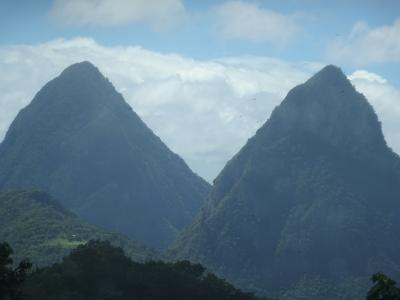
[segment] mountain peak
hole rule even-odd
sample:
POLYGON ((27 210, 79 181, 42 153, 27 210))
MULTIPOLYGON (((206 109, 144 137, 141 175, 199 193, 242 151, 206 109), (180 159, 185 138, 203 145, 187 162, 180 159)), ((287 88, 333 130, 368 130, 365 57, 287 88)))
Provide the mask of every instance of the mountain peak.
POLYGON ((314 84, 321 85, 319 84, 327 85, 331 87, 342 88, 351 88, 352 86, 350 82, 346 76, 340 68, 334 65, 327 65, 319 71, 306 82, 309 84, 314 84))
POLYGON ((81 62, 68 67, 56 78, 47 83, 36 95, 30 104, 21 111, 13 122, 0 148, 0 188, 35 188, 49 192, 60 200, 65 207, 72 210, 87 221, 118 231, 156 247, 166 247, 174 238, 178 231, 190 222, 199 209, 208 190, 209 185, 191 171, 182 159, 170 150, 146 125, 124 100, 121 94, 117 92, 110 81, 105 78, 95 66, 88 62, 81 62))
POLYGON ((81 62, 72 64, 63 70, 59 77, 64 78, 69 77, 76 78, 80 80, 83 78, 88 78, 104 80, 105 78, 101 73, 97 67, 95 65, 88 61, 83 61, 81 62))
POLYGON ((318 75, 323 76, 321 75, 330 76, 345 76, 345 75, 341 69, 340 68, 340 67, 330 64, 331 65, 327 65, 315 74, 318 75))
POLYGON ((99 72, 98 68, 95 65, 88 61, 84 61, 76 63, 75 63, 71 65, 64 69, 63 73, 68 72, 72 72, 83 71, 88 70, 95 71, 99 72))
POLYGON ((272 126, 276 128, 276 136, 300 131, 318 136, 332 145, 349 147, 353 149, 358 149, 362 148, 369 149, 386 145, 382 132, 380 123, 375 112, 364 96, 357 92, 340 68, 332 65, 328 65, 322 69, 303 84, 298 85, 289 92, 283 101, 273 112, 271 116, 271 122, 267 122, 264 127, 272 126))
MULTIPOLYGON (((71 65, 66 68, 55 78, 46 84, 38 93, 35 97, 32 102, 39 102, 44 106, 56 104, 68 106, 71 111, 70 104, 79 109, 85 109, 92 110, 97 107, 99 109, 99 104, 105 104, 115 109, 119 106, 127 106, 121 95, 117 92, 112 84, 100 71, 95 65, 88 61, 83 61, 71 65), (111 106, 110 103, 119 104, 111 106)), ((60 110, 68 109, 65 107, 60 110)))
POLYGON ((195 222, 184 232, 171 250, 176 259, 187 259, 205 264, 209 268, 216 270, 228 280, 248 289, 281 299, 307 299, 311 300, 330 299, 362 299, 364 291, 363 282, 368 283, 368 277, 377 270, 395 274, 399 277, 400 256, 394 241, 400 230, 400 223, 397 217, 400 212, 400 158, 385 145, 379 122, 375 113, 363 95, 357 92, 339 69, 328 65, 309 80, 291 90, 281 105, 276 108, 268 121, 228 163, 216 179, 205 207, 195 222), (391 224, 382 229, 382 223, 391 224))

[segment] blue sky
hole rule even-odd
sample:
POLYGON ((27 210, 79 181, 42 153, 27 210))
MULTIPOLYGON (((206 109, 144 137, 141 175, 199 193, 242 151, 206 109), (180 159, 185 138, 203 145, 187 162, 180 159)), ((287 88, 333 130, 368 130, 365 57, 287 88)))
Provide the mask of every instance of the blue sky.
POLYGON ((3 81, 0 85, 0 133, 2 137, 18 110, 28 103, 39 88, 69 64, 81 60, 89 60, 95 63, 124 95, 127 101, 162 139, 188 162, 193 169, 211 181, 225 163, 245 142, 266 119, 273 107, 279 103, 291 87, 305 80, 323 65, 333 63, 341 67, 360 91, 364 93, 374 106, 383 122, 385 135, 394 149, 400 149, 400 139, 397 121, 400 117, 400 2, 396 0, 361 0, 333 1, 311 0, 266 1, 154 0, 0 0, 0 75, 3 81), (256 96, 262 100, 253 108, 244 100, 256 96), (188 123, 182 124, 176 121, 182 113, 190 115, 188 123), (188 137, 195 133, 199 138, 191 141, 192 147, 187 146, 188 137))
POLYGON ((211 11, 217 6, 225 2, 221 0, 212 1, 208 0, 197 1, 191 0, 182 1, 188 18, 176 26, 163 30, 154 30, 144 22, 131 22, 110 26, 98 24, 63 24, 62 20, 58 21, 50 17, 53 0, 0 0, 0 44, 38 43, 61 37, 68 38, 78 36, 90 36, 105 45, 128 45, 135 44, 158 51, 179 53, 186 56, 203 59, 234 55, 262 55, 275 56, 290 60, 327 60, 325 53, 326 48, 331 41, 338 37, 348 35, 356 22, 365 21, 372 27, 391 25, 400 15, 400 3, 396 0, 345 0, 333 1, 311 0, 263 1, 242 1, 256 5, 261 9, 267 9, 285 15, 294 16, 303 29, 299 34, 283 46, 278 46, 268 41, 251 41, 244 39, 232 39, 222 38, 216 31, 216 21, 211 15, 211 11))

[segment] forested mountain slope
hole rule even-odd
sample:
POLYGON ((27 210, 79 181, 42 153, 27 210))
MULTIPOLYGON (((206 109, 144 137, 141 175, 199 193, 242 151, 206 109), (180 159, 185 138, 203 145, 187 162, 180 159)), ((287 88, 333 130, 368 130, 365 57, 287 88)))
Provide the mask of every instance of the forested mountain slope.
POLYGON ((273 112, 270 118, 247 143, 227 164, 216 180, 205 208, 169 251, 173 257, 201 262, 241 287, 263 293, 271 293, 284 299, 362 299, 365 295, 371 274, 378 271, 385 272, 400 280, 400 159, 386 144, 378 119, 373 109, 364 96, 357 92, 340 69, 334 66, 327 66, 303 84, 292 89, 283 101, 273 112))
POLYGON ((48 192, 61 201, 63 205, 88 221, 125 234, 134 239, 142 241, 151 246, 161 248, 166 247, 183 227, 191 222, 193 217, 199 210, 209 190, 209 184, 192 172, 182 159, 174 153, 148 128, 97 68, 88 62, 82 62, 68 67, 56 78, 47 83, 36 95, 30 104, 21 111, 11 125, 4 140, 0 145, 0 188, 37 188, 48 192))

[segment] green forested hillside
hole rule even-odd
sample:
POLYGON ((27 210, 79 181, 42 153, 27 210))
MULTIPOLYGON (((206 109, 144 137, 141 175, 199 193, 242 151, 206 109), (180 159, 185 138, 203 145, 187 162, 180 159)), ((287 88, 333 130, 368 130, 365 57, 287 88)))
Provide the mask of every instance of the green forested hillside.
POLYGON ((377 116, 363 95, 358 93, 340 70, 333 66, 327 66, 305 83, 291 90, 281 104, 273 112, 270 118, 227 165, 217 178, 206 206, 196 220, 181 236, 170 252, 173 257, 203 263, 241 287, 293 300, 304 299, 310 300, 363 299, 367 291, 370 276, 376 272, 383 271, 398 280, 400 275, 400 158, 386 145, 377 116))
POLYGON ((91 239, 109 240, 114 245, 121 246, 129 256, 138 261, 142 261, 155 256, 154 252, 137 242, 133 242, 123 235, 111 232, 94 225, 90 225, 82 221, 75 215, 64 208, 54 199, 46 193, 38 191, 15 190, 0 193, 0 241, 5 241, 9 243, 14 250, 14 261, 17 262, 24 258, 29 258, 34 264, 39 266, 48 265, 60 260, 73 249, 80 245, 84 244, 91 239))
POLYGON ((260 299, 252 295, 244 293, 222 280, 209 273, 200 265, 195 265, 185 261, 174 263, 152 262, 140 263, 134 262, 123 254, 122 249, 113 247, 107 242, 90 241, 87 245, 80 246, 76 249, 60 263, 34 272, 24 284, 25 300, 53 300, 58 299, 91 300, 131 300, 135 299, 146 300, 236 300, 255 300, 260 299))
POLYGON ((209 190, 209 184, 192 172, 183 160, 169 149, 144 123, 97 68, 88 62, 82 62, 68 67, 57 77, 46 84, 36 95, 30 104, 21 110, 11 125, 4 140, 0 145, 0 189, 11 188, 36 188, 48 192, 55 197, 67 208, 73 211, 87 221, 121 233, 154 247, 162 248, 168 246, 182 228, 190 223, 202 205, 209 190))

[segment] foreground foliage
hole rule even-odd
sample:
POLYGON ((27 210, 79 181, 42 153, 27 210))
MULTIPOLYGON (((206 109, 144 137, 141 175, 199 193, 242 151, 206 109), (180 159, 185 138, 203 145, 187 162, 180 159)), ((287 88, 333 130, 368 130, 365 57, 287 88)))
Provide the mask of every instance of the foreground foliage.
POLYGON ((384 274, 380 273, 377 273, 372 276, 372 280, 374 283, 373 287, 369 291, 367 296, 367 300, 400 300, 400 289, 396 287, 396 282, 384 274))
POLYGON ((115 300, 130 299, 152 300, 159 299, 172 299, 177 300, 181 299, 234 300, 255 300, 260 299, 250 294, 242 292, 226 282, 209 273, 200 264, 192 264, 186 261, 168 263, 152 261, 144 263, 134 262, 124 254, 122 248, 112 247, 108 241, 90 241, 85 245, 83 245, 72 251, 70 255, 64 258, 63 262, 34 272, 26 283, 24 289, 28 300, 52 300, 56 299, 93 300, 111 299, 115 300))
MULTIPOLYGON (((144 263, 137 263, 125 256, 121 248, 114 247, 107 241, 90 241, 85 245, 81 245, 76 249, 59 264, 37 270, 29 275, 31 264, 28 260, 23 260, 14 269, 11 255, 13 251, 7 242, 0 243, 0 300, 23 300, 72 299, 99 300, 106 299, 110 300, 129 299, 156 300, 154 299, 177 300, 181 299, 258 300, 262 300, 251 294, 242 292, 225 281, 206 271, 203 266, 185 261, 170 263, 151 261, 144 263)), ((377 273, 372 276, 373 285, 368 292, 366 300, 400 300, 400 289, 396 287, 396 282, 382 273, 377 273)))
POLYGON ((11 255, 13 251, 8 243, 2 242, 4 243, 0 243, 0 300, 17 300, 22 299, 21 294, 20 287, 21 283, 26 279, 27 273, 31 267, 31 263, 26 260, 21 261, 16 268, 12 268, 13 261, 11 255))

